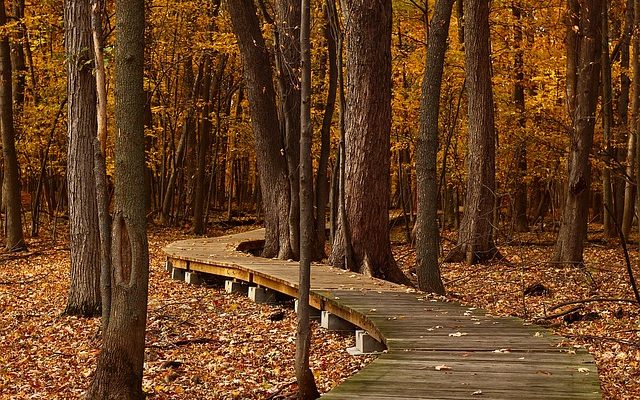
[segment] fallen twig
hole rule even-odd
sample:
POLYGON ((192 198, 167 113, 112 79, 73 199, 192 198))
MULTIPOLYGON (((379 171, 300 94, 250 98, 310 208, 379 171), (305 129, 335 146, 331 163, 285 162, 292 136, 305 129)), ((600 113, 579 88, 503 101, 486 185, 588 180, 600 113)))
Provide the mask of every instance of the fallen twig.
POLYGON ((573 312, 581 310, 584 307, 580 306, 576 306, 569 309, 568 310, 553 314, 538 318, 538 319, 543 320, 547 320, 554 319, 560 317, 562 317, 573 312))
POLYGON ((298 381, 295 380, 293 380, 283 384, 274 392, 268 396, 265 400, 273 400, 277 396, 285 389, 294 384, 298 381))
POLYGON ((550 307, 548 310, 551 311, 558 309, 564 306, 576 304, 582 304, 594 302, 604 302, 625 303, 636 304, 636 301, 633 299, 611 298, 601 297, 595 297, 595 298, 576 300, 568 301, 560 303, 550 307))

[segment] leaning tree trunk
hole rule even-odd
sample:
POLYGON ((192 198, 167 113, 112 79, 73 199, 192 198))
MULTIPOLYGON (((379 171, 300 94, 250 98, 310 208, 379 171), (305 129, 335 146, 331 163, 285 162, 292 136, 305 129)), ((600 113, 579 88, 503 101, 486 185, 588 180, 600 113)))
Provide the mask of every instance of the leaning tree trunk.
POLYGON ((407 279, 395 262, 391 250, 388 228, 390 157, 391 101, 391 52, 392 0, 383 0, 372 2, 368 0, 355 0, 346 3, 347 70, 347 96, 346 104, 344 193, 346 218, 341 218, 330 258, 332 265, 346 267, 345 257, 351 249, 351 269, 373 276, 397 282, 408 283, 407 279))
POLYGON ((68 123, 67 127, 68 139, 67 185, 69 204, 70 256, 70 284, 68 300, 65 313, 71 315, 94 316, 100 315, 101 310, 100 277, 100 237, 98 229, 98 214, 96 198, 96 182, 94 172, 94 141, 97 135, 96 83, 93 73, 94 48, 91 24, 91 2, 79 0, 65 1, 65 39, 67 63, 68 123))
POLYGON ((253 0, 228 0, 228 7, 234 31, 242 57, 244 66, 244 80, 249 102, 262 195, 262 202, 264 209, 266 234, 263 256, 267 257, 292 258, 289 231, 289 213, 290 191, 283 140, 278 134, 279 129, 270 59, 261 31, 253 0))
MULTIPOLYGON (((15 137, 12 101, 12 74, 9 38, 5 36, 0 39, 0 126, 2 133, 2 141, 4 164, 4 176, 2 186, 6 217, 6 235, 5 250, 10 251, 19 251, 26 250, 22 228, 20 175, 15 144, 15 137)), ((4 0, 0 0, 0 26, 6 25, 7 21, 4 0)))
POLYGON ((613 108, 613 95, 611 61, 609 51, 609 0, 602 0, 602 16, 601 21, 602 25, 601 46, 602 46, 601 57, 602 117, 604 152, 604 158, 605 164, 602 171, 603 199, 603 226, 605 234, 609 237, 616 237, 617 233, 613 222, 614 214, 613 189, 611 173, 611 169, 615 155, 612 146, 614 129, 613 108))
POLYGON ((144 125, 144 112, 146 97, 143 89, 144 29, 145 0, 116 0, 117 21, 116 28, 116 122, 117 126, 115 172, 115 202, 112 243, 113 277, 112 298, 110 318, 92 384, 85 398, 90 399, 145 399, 142 384, 148 289, 148 246, 146 230, 144 174, 145 164, 144 125))
POLYGON ((469 138, 467 162, 467 186, 463 220, 460 227, 457 245, 447 257, 447 261, 464 260, 470 264, 491 260, 498 255, 493 236, 493 216, 495 205, 495 141, 494 108, 491 79, 489 15, 489 0, 464 0, 465 29, 464 34, 466 82, 468 93, 468 130, 469 138))
POLYGON ((422 91, 420 127, 420 132, 416 146, 416 168, 418 203, 416 226, 416 259, 419 290, 444 294, 445 290, 441 277, 438 263, 439 243, 439 230, 437 218, 438 188, 437 163, 440 99, 442 79, 449 27, 454 0, 438 0, 435 6, 435 10, 431 22, 430 34, 427 40, 427 51, 425 71, 422 84, 422 91))
POLYGON ((572 120, 571 145, 568 160, 568 181, 565 205, 560 228, 555 248, 554 262, 574 264, 582 264, 584 243, 587 233, 590 182, 591 183, 589 155, 592 147, 598 95, 598 85, 593 84, 599 80, 600 70, 602 0, 587 1, 583 0, 568 0, 570 17, 567 32, 567 92, 568 110, 572 120))

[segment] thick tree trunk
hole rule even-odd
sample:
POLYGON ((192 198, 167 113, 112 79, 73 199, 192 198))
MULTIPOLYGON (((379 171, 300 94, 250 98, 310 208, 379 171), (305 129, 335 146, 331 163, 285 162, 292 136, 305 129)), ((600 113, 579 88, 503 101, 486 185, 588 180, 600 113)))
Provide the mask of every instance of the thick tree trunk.
POLYGON ((416 226, 416 246, 418 285, 420 290, 442 294, 446 292, 442 281, 438 262, 439 246, 439 230, 437 217, 438 203, 437 205, 438 189, 437 162, 439 127, 440 96, 445 55, 447 44, 449 27, 454 0, 438 0, 435 5, 435 10, 431 22, 430 34, 427 40, 427 50, 425 70, 422 85, 420 132, 416 146, 416 168, 418 203, 416 226))
POLYGON ((388 214, 389 196, 391 107, 391 52, 392 0, 371 1, 365 0, 355 0, 346 3, 347 71, 347 81, 345 143, 345 173, 344 188, 346 221, 340 221, 330 261, 335 266, 345 266, 345 258, 351 246, 353 269, 369 275, 397 282, 408 283, 408 279, 397 266, 391 251, 388 228, 389 218, 388 214))
POLYGON ((91 7, 88 1, 72 0, 65 2, 65 37, 68 77, 67 87, 68 97, 68 149, 67 186, 69 201, 70 256, 71 262, 69 295, 65 313, 71 315, 94 316, 100 315, 101 310, 100 279, 100 238, 98 229, 98 214, 96 198, 96 182, 94 172, 94 141, 97 136, 96 82, 93 73, 94 49, 91 24, 91 7))
POLYGON ((498 255, 493 236, 493 217, 495 205, 495 139, 494 108, 491 78, 489 15, 489 0, 464 0, 465 29, 464 33, 466 81, 468 93, 468 125, 469 139, 467 161, 467 186, 463 220, 462 219, 457 245, 447 257, 447 261, 464 260, 470 264, 491 260, 498 255))
POLYGON ((115 172, 115 214, 113 226, 113 247, 112 251, 113 273, 112 301, 109 325, 105 334, 96 372, 86 398, 91 399, 144 399, 145 395, 142 389, 142 380, 144 357, 145 327, 147 314, 148 274, 149 263, 146 230, 144 183, 145 156, 144 133, 144 107, 146 98, 143 87, 144 37, 144 0, 116 0, 117 21, 116 30, 116 122, 117 126, 115 172))
POLYGON ((300 105, 301 107, 299 70, 300 60, 300 30, 301 4, 300 0, 276 0, 276 5, 278 40, 279 47, 276 56, 280 57, 278 76, 280 83, 284 127, 285 145, 285 156, 286 156, 291 198, 289 216, 290 243, 294 258, 299 259, 300 227, 299 193, 300 177, 300 105))
MULTIPOLYGON (((2 132, 2 141, 4 164, 4 173, 2 186, 3 194, 3 200, 6 216, 6 235, 5 250, 10 251, 19 251, 26 250, 22 228, 21 201, 20 172, 15 145, 15 137, 12 102, 12 74, 10 48, 8 37, 0 38, 0 128, 2 132)), ((7 24, 7 20, 4 0, 0 0, 0 27, 7 24)))
POLYGON ((228 0, 228 7, 244 66, 244 79, 249 101, 262 194, 266 230, 263 256, 268 257, 291 258, 293 254, 290 243, 289 224, 290 190, 285 155, 283 150, 285 145, 283 139, 278 135, 279 129, 270 61, 261 31, 253 0, 228 0))
POLYGON ((554 261, 560 263, 580 264, 583 260, 583 249, 586 238, 589 206, 589 191, 591 182, 589 156, 592 147, 598 95, 598 85, 592 84, 599 81, 601 57, 601 28, 602 6, 601 0, 588 1, 584 0, 568 0, 569 24, 567 28, 567 103, 573 125, 570 152, 568 159, 568 182, 564 210, 555 249, 554 261))

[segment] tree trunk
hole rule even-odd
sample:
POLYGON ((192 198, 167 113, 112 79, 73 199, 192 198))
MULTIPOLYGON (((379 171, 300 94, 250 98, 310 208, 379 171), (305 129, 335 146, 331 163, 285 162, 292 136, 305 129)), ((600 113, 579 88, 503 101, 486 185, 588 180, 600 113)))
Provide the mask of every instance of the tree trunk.
POLYGON ((598 97, 598 86, 592 83, 599 81, 601 57, 601 29, 602 5, 601 0, 588 1, 584 0, 568 0, 569 22, 567 29, 567 103, 573 125, 570 152, 568 159, 568 183, 564 209, 555 249, 554 261, 560 263, 581 264, 583 260, 583 248, 587 233, 589 204, 590 172, 589 156, 593 141, 596 108, 598 97))
POLYGON ((314 257, 315 251, 313 185, 313 173, 311 151, 312 130, 311 121, 311 56, 310 33, 311 18, 309 0, 302 0, 300 39, 301 63, 301 97, 299 157, 301 162, 299 176, 300 197, 299 201, 300 229, 300 262, 298 308, 297 312, 298 318, 295 361, 296 378, 298 385, 298 400, 313 400, 320 397, 313 374, 309 366, 309 358, 311 342, 311 331, 309 315, 310 311, 309 298, 311 271, 311 261, 314 257))
POLYGON ((205 182, 205 176, 207 156, 209 148, 209 144, 211 133, 211 125, 209 115, 211 106, 209 101, 211 86, 211 62, 209 56, 206 56, 203 79, 200 94, 200 100, 204 102, 201 112, 200 123, 198 131, 199 135, 198 148, 198 156, 194 190, 195 191, 194 200, 194 208, 192 221, 193 223, 193 233, 200 235, 204 234, 205 226, 204 216, 205 182))
POLYGON ((345 143, 345 171, 344 190, 346 219, 340 222, 330 260, 333 265, 345 267, 345 259, 351 246, 353 259, 352 269, 372 276, 407 284, 408 280, 398 267, 392 255, 388 230, 389 220, 390 135, 391 121, 391 52, 392 0, 371 1, 365 0, 354 0, 345 4, 346 19, 347 55, 347 81, 345 143))
POLYGON ((69 295, 65 313, 71 315, 94 316, 100 315, 101 298, 100 293, 100 238, 98 229, 98 214, 96 198, 96 182, 94 172, 94 141, 97 135, 96 92, 96 83, 93 73, 94 50, 91 23, 91 7, 88 1, 73 0, 65 2, 65 38, 68 74, 67 90, 68 94, 68 149, 67 186, 69 201, 70 254, 71 266, 69 295))
POLYGON ((522 23, 522 7, 521 0, 517 0, 512 5, 512 13, 515 19, 514 30, 515 53, 514 56, 514 85, 513 98, 517 114, 518 127, 520 131, 519 139, 520 143, 516 146, 515 157, 516 168, 515 179, 515 189, 513 213, 513 227, 516 232, 527 232, 529 229, 528 224, 527 211, 528 207, 527 196, 528 188, 525 180, 527 172, 527 161, 526 118, 525 90, 524 79, 524 57, 522 23))
POLYGON ((144 187, 145 154, 144 133, 144 109, 146 98, 143 87, 144 39, 145 0, 116 0, 117 23, 116 28, 117 44, 115 58, 116 122, 118 134, 116 138, 115 183, 115 209, 112 242, 113 277, 112 300, 109 325, 105 334, 96 372, 86 398, 91 399, 145 399, 145 394, 142 389, 142 381, 147 310, 149 260, 146 227, 144 187))
MULTIPOLYGON (((0 128, 2 132, 2 141, 4 164, 4 173, 2 189, 6 218, 6 235, 5 250, 10 251, 19 251, 26 250, 22 228, 20 173, 15 145, 15 137, 12 101, 12 73, 10 47, 8 37, 4 36, 0 40, 0 128)), ((7 20, 4 0, 0 0, 0 26, 7 25, 7 20)))
POLYGON ((630 45, 634 22, 634 0, 627 0, 624 19, 624 29, 623 40, 620 46, 620 90, 617 103, 618 125, 622 128, 617 138, 616 142, 617 172, 615 176, 615 194, 614 199, 616 219, 620 225, 624 217, 624 207, 625 187, 626 181, 625 177, 626 171, 622 166, 625 162, 627 153, 623 143, 627 143, 630 129, 629 122, 629 106, 631 82, 628 72, 630 64, 630 45))
POLYGON ((602 48, 601 53, 602 117, 604 149, 604 158, 605 164, 602 172, 603 198, 603 226, 605 234, 609 237, 616 237, 617 235, 613 221, 614 216, 612 179, 611 178, 611 167, 615 158, 614 149, 612 148, 613 118, 613 92, 611 70, 611 63, 609 51, 609 0, 602 0, 602 32, 601 44, 602 48))
POLYGON ((445 294, 445 290, 441 277, 438 261, 439 247, 439 230, 437 217, 438 201, 437 153, 438 149, 440 97, 445 55, 447 47, 449 27, 454 0, 438 0, 435 5, 434 14, 431 21, 430 35, 427 39, 427 50, 425 70, 422 85, 420 132, 416 146, 416 168, 418 203, 416 226, 416 260, 419 289, 424 291, 445 294))
POLYGON ((245 85, 249 102, 262 194, 266 230, 263 256, 268 257, 291 258, 293 254, 291 248, 289 230, 289 215, 290 189, 284 150, 284 142, 278 133, 279 129, 270 61, 261 31, 253 0, 234 0, 227 3, 234 31, 243 60, 245 85))
POLYGON ((315 259, 321 259, 325 256, 326 230, 326 214, 327 204, 329 200, 329 182, 327 172, 331 147, 330 139, 331 133, 331 128, 336 102, 338 73, 337 68, 337 39, 331 29, 330 14, 327 8, 326 13, 327 20, 324 31, 327 42, 327 48, 329 69, 328 73, 329 77, 327 98, 323 118, 321 130, 321 144, 320 157, 318 165, 315 194, 315 224, 316 250, 315 259))
POLYGON ((468 94, 468 126, 469 138, 467 162, 467 186, 463 219, 461 223, 457 245, 446 258, 447 261, 464 260, 470 264, 487 261, 499 255, 493 239, 493 217, 495 205, 495 145, 496 139, 494 119, 494 108, 491 78, 489 17, 489 5, 487 0, 464 0, 465 29, 464 33, 466 82, 468 94))
POLYGON ((299 70, 300 60, 300 30, 301 4, 300 0, 276 0, 278 39, 277 57, 280 57, 278 76, 280 83, 284 127, 285 150, 290 188, 290 196, 289 225, 291 249, 295 259, 299 259, 300 227, 299 193, 300 135, 300 105, 301 107, 299 70))
POLYGON ((25 60, 24 43, 26 30, 24 20, 25 0, 12 0, 13 16, 17 22, 17 26, 15 39, 11 44, 11 51, 12 67, 14 72, 13 89, 13 100, 17 109, 21 110, 24 103, 27 71, 25 60))

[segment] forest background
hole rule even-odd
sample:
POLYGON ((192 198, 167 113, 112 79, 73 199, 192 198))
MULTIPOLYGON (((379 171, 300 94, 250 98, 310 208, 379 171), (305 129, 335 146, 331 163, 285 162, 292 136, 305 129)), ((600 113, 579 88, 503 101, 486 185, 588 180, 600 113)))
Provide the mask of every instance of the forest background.
MULTIPOLYGON (((205 234, 219 217, 229 222, 248 215, 261 217, 261 192, 241 55, 238 49, 229 14, 218 2, 178 1, 146 1, 144 88, 147 99, 144 116, 146 161, 145 181, 147 218, 160 225, 180 227, 198 234, 205 234)), ((490 2, 491 69, 496 135, 493 234, 498 245, 509 246, 528 240, 516 234, 532 230, 534 237, 547 239, 559 228, 567 191, 567 167, 575 124, 567 110, 567 33, 580 29, 567 16, 567 3, 560 1, 529 2, 523 1, 490 2)), ((45 234, 55 237, 69 213, 69 148, 66 125, 67 84, 63 1, 45 1, 31 4, 18 0, 10 3, 1 33, 10 41, 16 152, 21 184, 20 199, 23 229, 31 237, 45 234)), ((601 50, 610 62, 602 62, 603 75, 593 146, 588 153, 592 173, 588 190, 590 228, 605 244, 616 246, 619 233, 630 238, 635 205, 636 125, 633 116, 638 113, 638 93, 629 89, 639 81, 631 78, 637 70, 637 31, 632 29, 634 1, 603 2, 608 8, 601 50), (606 88, 608 70, 611 87, 606 88)), ((434 3, 408 1, 394 1, 391 41, 392 83, 390 201, 407 242, 413 242, 411 228, 418 210, 415 163, 428 27, 425 23, 433 13, 434 3)), ((440 221, 444 235, 460 226, 466 188, 468 135, 462 2, 456 3, 444 65, 437 160, 440 221)), ((312 46, 313 92, 311 107, 314 131, 314 162, 317 169, 321 158, 321 128, 327 110, 330 74, 330 28, 324 3, 313 4, 312 46)), ((108 118, 114 117, 112 9, 106 8, 105 55, 108 118)), ((274 55, 278 36, 275 5, 261 1, 257 10, 267 47, 274 55)), ((330 121, 328 168, 333 193, 338 192, 339 117, 337 112, 330 121)), ((109 125, 106 145, 107 175, 114 176, 114 125, 109 125)), ((7 242, 8 250, 24 250, 23 242, 7 242)), ((339 200, 330 202, 330 212, 338 219, 339 200)), ((278 80, 287 71, 273 58, 278 80)), ((4 187, 13 184, 5 171, 4 187)))

